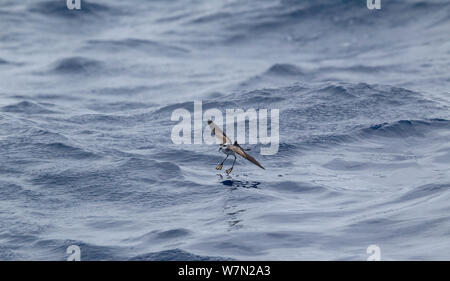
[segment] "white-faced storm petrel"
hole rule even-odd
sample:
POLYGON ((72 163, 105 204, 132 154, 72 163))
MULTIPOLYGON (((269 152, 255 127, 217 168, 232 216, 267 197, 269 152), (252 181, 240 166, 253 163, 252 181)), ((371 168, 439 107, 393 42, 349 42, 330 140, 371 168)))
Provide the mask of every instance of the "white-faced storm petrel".
POLYGON ((245 151, 235 140, 234 145, 229 138, 225 134, 212 120, 208 120, 208 124, 211 129, 213 134, 222 142, 219 146, 219 151, 221 151, 227 155, 223 161, 217 165, 216 169, 221 170, 224 163, 231 154, 234 158, 234 160, 231 168, 227 169, 225 173, 230 174, 236 162, 236 154, 237 154, 248 160, 259 167, 265 169, 256 159, 247 153, 245 151))

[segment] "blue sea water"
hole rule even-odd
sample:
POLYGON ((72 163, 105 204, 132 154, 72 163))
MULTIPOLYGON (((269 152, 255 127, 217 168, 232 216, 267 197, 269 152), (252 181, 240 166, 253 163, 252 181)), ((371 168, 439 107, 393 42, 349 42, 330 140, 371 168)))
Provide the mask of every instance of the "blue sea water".
POLYGON ((368 245, 379 245, 382 260, 450 260, 450 3, 446 0, 382 0, 382 10, 368 10, 365 0, 280 0, 276 1, 224 0, 125 1, 83 0, 81 11, 67 10, 65 0, 0 0, 0 260, 66 260, 68 245, 79 245, 82 260, 366 260, 368 245), (174 145, 169 137, 176 122, 169 120, 175 108, 193 109, 193 100, 202 100, 205 108, 280 108, 280 149, 274 156, 260 156, 258 145, 245 145, 266 168, 264 171, 240 158, 231 176, 218 176, 215 167, 223 158, 214 145, 174 145))

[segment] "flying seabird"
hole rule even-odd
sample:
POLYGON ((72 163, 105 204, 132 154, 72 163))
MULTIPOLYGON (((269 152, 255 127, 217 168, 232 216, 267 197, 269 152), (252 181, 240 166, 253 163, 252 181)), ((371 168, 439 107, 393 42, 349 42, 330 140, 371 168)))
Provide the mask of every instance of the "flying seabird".
POLYGON ((225 173, 230 174, 236 162, 236 154, 237 154, 248 160, 259 167, 265 169, 256 159, 247 153, 245 151, 235 140, 234 145, 232 142, 218 126, 212 121, 208 120, 207 122, 211 129, 213 134, 222 142, 219 146, 219 151, 221 151, 227 155, 223 161, 217 165, 216 169, 221 170, 224 163, 230 155, 234 156, 234 160, 231 168, 227 169, 225 173))

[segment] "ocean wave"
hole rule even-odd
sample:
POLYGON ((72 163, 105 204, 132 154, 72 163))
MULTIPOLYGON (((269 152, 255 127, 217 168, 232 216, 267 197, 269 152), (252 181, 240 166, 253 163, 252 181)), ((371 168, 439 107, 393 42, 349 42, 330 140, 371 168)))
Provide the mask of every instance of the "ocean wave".
POLYGON ((99 72, 103 70, 103 66, 102 62, 98 60, 81 57, 70 57, 59 60, 55 63, 50 71, 57 74, 87 74, 92 73, 99 72))
POLYGON ((145 91, 149 90, 149 87, 143 86, 139 86, 129 87, 125 86, 123 87, 107 87, 92 89, 91 91, 93 94, 100 95, 123 96, 129 96, 144 92, 145 91))
POLYGON ((95 49, 108 50, 109 52, 126 51, 140 51, 144 52, 148 55, 154 53, 160 56, 164 54, 168 56, 179 55, 185 54, 189 52, 187 49, 171 45, 164 44, 156 41, 147 40, 143 39, 129 38, 118 40, 89 40, 86 44, 85 49, 95 49))
POLYGON ((58 113, 58 111, 52 110, 48 108, 49 104, 41 103, 37 103, 29 101, 23 101, 18 103, 2 107, 2 111, 7 112, 15 113, 34 114, 51 114, 58 113))
POLYGON ((96 124, 96 123, 109 126, 113 125, 122 124, 122 125, 127 124, 131 124, 132 121, 133 123, 132 117, 131 117, 127 115, 109 114, 95 113, 91 113, 89 114, 75 115, 71 117, 66 119, 66 121, 81 124, 96 124))
MULTIPOLYGON (((309 84, 304 83, 283 87, 232 93, 228 95, 208 99, 203 101, 203 111, 212 108, 241 108, 245 110, 249 108, 267 108, 267 104, 280 110, 281 133, 282 137, 279 154, 274 157, 283 157, 285 148, 289 148, 290 154, 295 147, 328 146, 350 143, 377 136, 393 137, 422 136, 431 130, 444 129, 448 128, 448 120, 441 118, 427 118, 434 112, 441 112, 444 107, 440 104, 425 98, 421 93, 402 88, 376 84, 356 83, 315 83, 309 84), (289 131, 298 131, 302 133, 289 137, 289 131), (414 117, 410 119, 402 119, 402 117, 414 117)), ((193 113, 193 102, 185 102, 165 106, 148 113, 157 120, 169 120, 171 112, 178 108, 184 108, 193 113)))
MULTIPOLYGON (((27 198, 30 200, 31 198, 39 196, 39 193, 32 190, 27 189, 20 185, 16 183, 11 182, 2 180, 0 180, 0 194, 1 198, 5 199, 6 200, 16 200, 20 199, 27 198)), ((2 170, 0 167, 0 171, 2 170)), ((5 172, 7 171, 2 171, 5 172)))
POLYGON ((58 142, 43 144, 36 143, 32 145, 32 149, 35 149, 35 153, 30 152, 30 156, 36 153, 36 157, 56 158, 67 159, 94 159, 100 157, 95 153, 91 152, 81 148, 58 142))
MULTIPOLYGON (((37 175, 33 175, 31 182, 36 185, 44 187, 48 189, 64 190, 68 194, 89 202, 95 201, 112 202, 125 201, 134 202, 134 204, 151 204, 155 207, 167 204, 167 198, 171 196, 166 192, 156 190, 148 187, 152 186, 155 187, 160 184, 183 180, 184 177, 179 166, 173 163, 165 161, 158 161, 151 159, 145 159, 133 157, 129 158, 120 157, 119 159, 107 161, 104 157, 90 160, 89 163, 81 168, 76 162, 70 164, 75 166, 73 169, 65 169, 58 171, 49 171, 45 170, 37 175)), ((183 200, 179 198, 171 202, 174 204, 183 200)))
MULTIPOLYGON (((9 135, 13 142, 20 144, 22 140, 30 144, 35 143, 44 143, 61 142, 65 142, 69 141, 69 138, 63 134, 59 132, 52 131, 47 129, 40 128, 34 124, 27 124, 28 120, 24 120, 23 123, 16 124, 10 129, 10 133, 9 135)), ((17 121, 13 119, 8 118, 8 121, 11 122, 17 121)))
POLYGON ((168 250, 157 252, 144 254, 140 255, 130 258, 131 261, 216 261, 231 260, 230 258, 220 257, 208 256, 204 256, 196 255, 180 249, 171 249, 173 250, 168 250))
MULTIPOLYGON (((332 24, 349 28, 373 25, 383 19, 386 20, 386 14, 391 15, 405 9, 411 13, 417 10, 422 11, 436 11, 446 7, 444 1, 432 4, 426 4, 422 2, 416 3, 411 3, 407 1, 391 1, 389 10, 385 12, 384 17, 372 13, 366 6, 366 3, 359 0, 345 1, 346 0, 334 1, 327 0, 319 1, 292 1, 288 0, 275 3, 268 1, 264 1, 257 7, 251 5, 247 3, 241 5, 236 9, 237 5, 229 4, 224 4, 221 8, 205 14, 196 17, 187 23, 194 25, 203 25, 222 24, 228 30, 246 34, 271 32, 288 26, 301 25, 309 21, 320 20, 322 25, 332 24), (330 18, 330 11, 333 11, 333 16, 330 18)), ((401 18, 404 22, 407 19, 401 18)))
POLYGON ((363 135, 368 136, 374 136, 393 137, 402 138, 412 136, 425 137, 427 132, 431 130, 438 130, 436 129, 446 130, 450 129, 450 121, 443 119, 431 119, 427 120, 401 120, 391 123, 385 123, 373 125, 368 128, 362 129, 363 135))
POLYGON ((403 202, 411 200, 422 199, 430 199, 448 192, 450 191, 450 184, 426 184, 428 185, 424 185, 416 187, 407 192, 400 197, 396 199, 397 201, 395 202, 403 202))
POLYGON ((138 237, 130 238, 126 239, 126 242, 137 242, 146 244, 153 243, 157 243, 156 239, 157 240, 162 241, 184 239, 190 235, 191 233, 192 232, 187 229, 181 228, 174 228, 176 229, 165 230, 163 231, 155 230, 145 234, 138 237))
POLYGON ((294 65, 290 64, 274 64, 267 70, 265 74, 270 75, 291 76, 296 76, 298 80, 299 79, 301 78, 299 77, 305 75, 305 72, 300 68, 294 65))
MULTIPOLYGON (((116 112, 131 111, 139 109, 147 109, 156 106, 155 104, 139 102, 114 102, 110 103, 105 103, 100 105, 98 104, 93 104, 88 106, 89 109, 102 113, 111 113, 116 112)), ((123 95, 127 94, 124 92, 122 92, 123 95)))

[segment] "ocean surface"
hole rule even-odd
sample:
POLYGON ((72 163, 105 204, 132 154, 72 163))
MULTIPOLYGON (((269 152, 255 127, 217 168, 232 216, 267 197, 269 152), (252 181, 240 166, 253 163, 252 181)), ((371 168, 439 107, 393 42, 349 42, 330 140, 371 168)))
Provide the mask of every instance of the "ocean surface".
POLYGON ((369 245, 378 245, 382 260, 450 260, 450 2, 446 0, 381 0, 381 10, 368 10, 366 1, 226 0, 122 1, 82 0, 82 10, 67 10, 65 0, 0 0, 0 260, 66 260, 68 245, 79 245, 83 260, 367 260, 369 245), (243 145, 267 170, 260 169, 240 157, 230 177, 214 168, 224 158, 215 145, 175 145, 171 139, 171 113, 178 108, 193 109, 193 100, 202 100, 204 110, 209 108, 280 109, 280 147, 276 155, 259 155, 260 145, 243 145))

